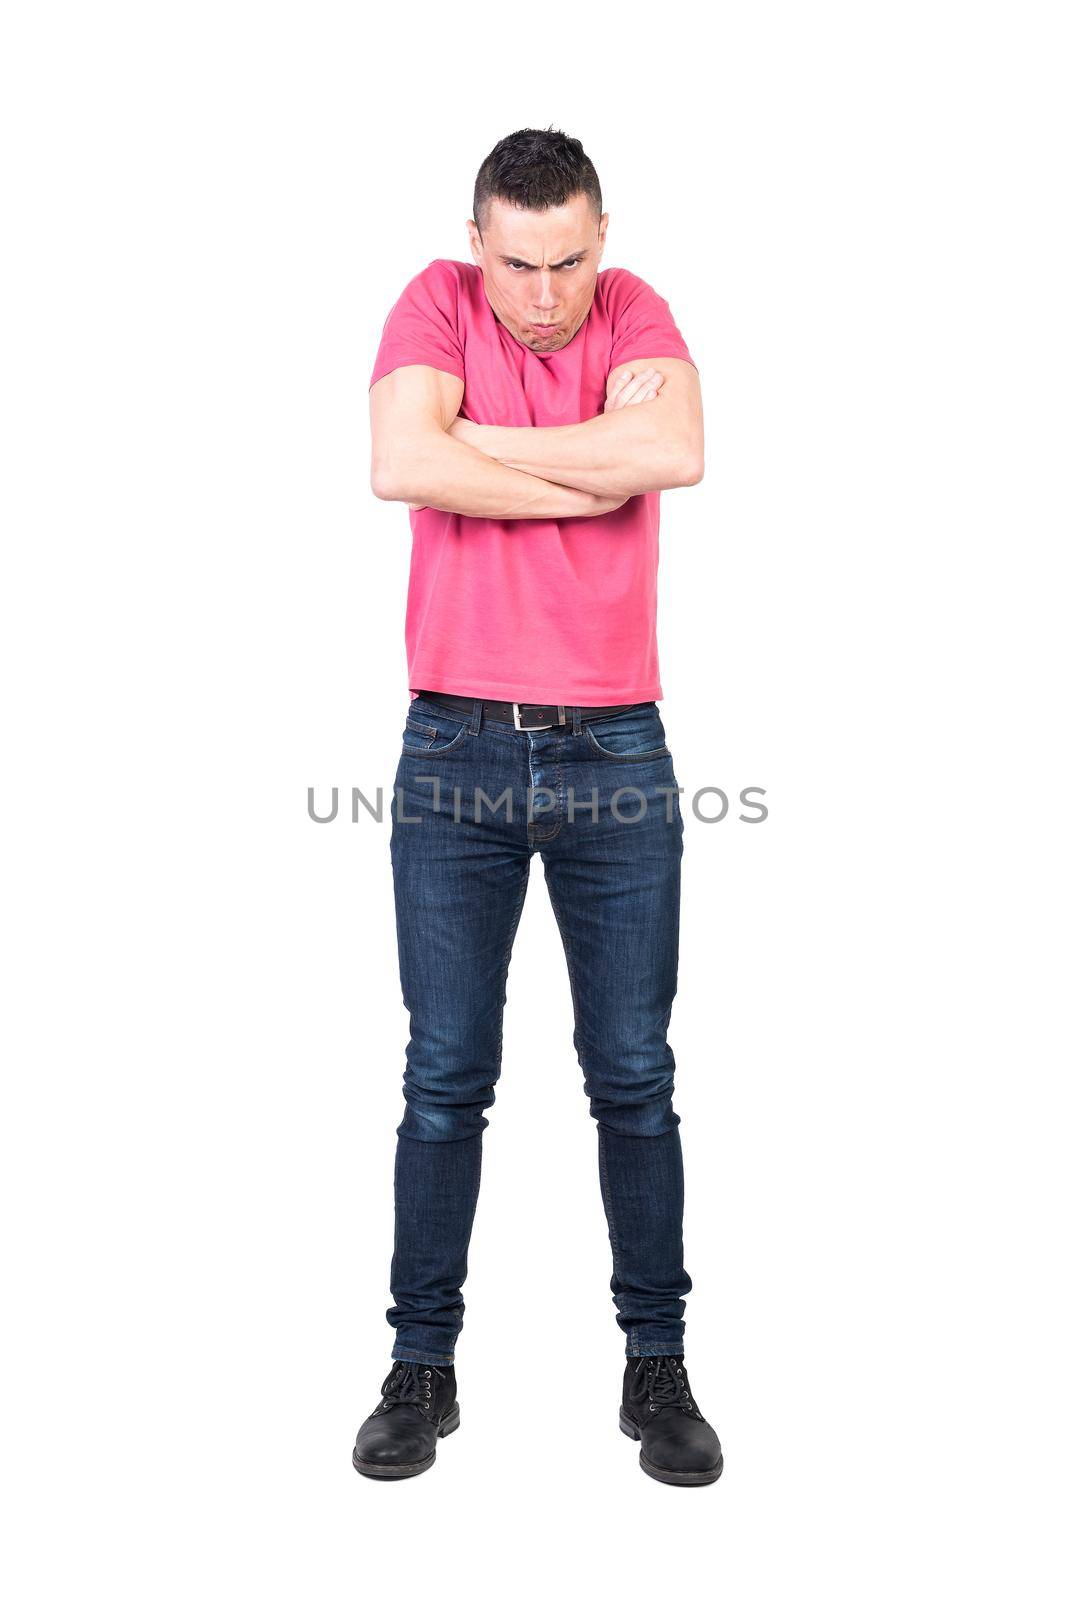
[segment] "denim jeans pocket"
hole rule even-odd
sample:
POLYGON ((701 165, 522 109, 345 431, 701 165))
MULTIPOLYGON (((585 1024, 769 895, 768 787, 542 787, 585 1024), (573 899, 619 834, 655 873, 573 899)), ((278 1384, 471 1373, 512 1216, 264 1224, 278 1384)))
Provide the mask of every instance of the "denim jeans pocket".
POLYGON ((669 756, 665 732, 658 708, 653 702, 608 719, 599 719, 584 726, 584 733, 588 744, 599 756, 618 761, 644 761, 669 756))
POLYGON ((417 707, 417 702, 411 702, 414 709, 409 709, 402 736, 402 754, 408 754, 433 757, 443 755, 458 747, 465 739, 469 730, 465 721, 449 716, 439 716, 435 707, 432 716, 430 707, 423 708, 417 707))

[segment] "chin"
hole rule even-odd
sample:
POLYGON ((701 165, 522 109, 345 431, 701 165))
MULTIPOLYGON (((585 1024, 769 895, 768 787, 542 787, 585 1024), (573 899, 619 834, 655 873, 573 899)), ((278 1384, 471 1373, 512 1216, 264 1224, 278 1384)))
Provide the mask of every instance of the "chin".
POLYGON ((533 350, 554 351, 563 348, 570 340, 571 334, 569 330, 560 330, 550 341, 540 340, 533 336, 529 336, 523 340, 533 350))

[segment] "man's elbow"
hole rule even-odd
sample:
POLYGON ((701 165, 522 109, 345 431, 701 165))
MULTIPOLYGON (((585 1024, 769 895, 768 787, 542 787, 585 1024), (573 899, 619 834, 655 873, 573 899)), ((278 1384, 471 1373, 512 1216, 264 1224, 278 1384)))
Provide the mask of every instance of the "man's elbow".
POLYGON ((704 452, 702 443, 688 445, 675 452, 670 465, 671 479, 670 487, 684 487, 693 486, 701 482, 704 474, 704 452))
POLYGON ((428 494, 437 492, 443 475, 443 459, 439 446, 442 430, 425 431, 413 428, 403 437, 394 429, 388 438, 373 439, 371 453, 371 489, 377 498, 388 501, 425 502, 428 494))
POLYGON ((410 464, 392 453, 381 453, 373 452, 371 467, 371 486, 374 496, 385 501, 409 501, 419 498, 417 490, 412 481, 414 475, 410 464))
POLYGON ((385 501, 392 501, 400 498, 394 478, 385 467, 373 463, 371 471, 371 485, 372 493, 378 498, 385 501))

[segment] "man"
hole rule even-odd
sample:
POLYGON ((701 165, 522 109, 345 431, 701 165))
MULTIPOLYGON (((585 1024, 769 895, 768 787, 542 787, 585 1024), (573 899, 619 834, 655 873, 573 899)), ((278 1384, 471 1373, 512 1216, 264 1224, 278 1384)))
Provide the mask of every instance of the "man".
POLYGON ((673 767, 656 701, 661 697, 655 624, 659 491, 698 483, 703 473, 703 426, 698 374, 666 303, 631 272, 599 269, 608 224, 596 173, 580 142, 554 130, 522 130, 500 141, 479 169, 469 230, 473 265, 438 259, 410 283, 388 317, 371 381, 372 485, 377 496, 410 505, 413 542, 406 629, 410 696, 393 804, 391 837, 402 989, 411 1024, 395 1170, 395 1241, 391 1279, 394 1364, 353 1449, 356 1470, 374 1477, 410 1477, 434 1463, 437 1440, 459 1426, 454 1357, 480 1173, 482 1133, 499 1074, 507 968, 534 852, 539 850, 569 969, 575 1012, 574 1040, 598 1130, 600 1177, 613 1260, 612 1293, 627 1344, 620 1427, 640 1444, 643 1470, 668 1484, 710 1484, 723 1469, 719 1441, 693 1399, 683 1359, 683 1298, 692 1287, 682 1260, 682 1159, 666 1031, 676 987, 682 822, 673 767))

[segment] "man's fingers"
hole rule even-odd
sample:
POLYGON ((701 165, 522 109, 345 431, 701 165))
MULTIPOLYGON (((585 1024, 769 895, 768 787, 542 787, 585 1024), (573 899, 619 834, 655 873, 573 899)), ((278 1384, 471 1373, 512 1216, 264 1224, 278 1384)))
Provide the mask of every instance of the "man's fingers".
POLYGON ((618 397, 626 383, 630 381, 633 375, 630 371, 624 371, 615 375, 607 390, 604 410, 609 411, 617 408, 618 397))
POLYGON ((632 373, 621 385, 616 395, 616 406, 622 406, 628 403, 644 382, 648 380, 652 375, 650 371, 632 373))
POLYGON ((652 369, 635 377, 621 389, 616 399, 616 408, 654 398, 663 382, 663 375, 652 369))
POLYGON ((634 370, 628 369, 618 373, 608 389, 604 408, 606 412, 621 409, 625 406, 655 399, 664 380, 663 374, 654 369, 634 370))

